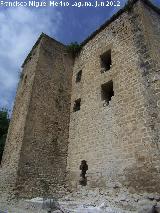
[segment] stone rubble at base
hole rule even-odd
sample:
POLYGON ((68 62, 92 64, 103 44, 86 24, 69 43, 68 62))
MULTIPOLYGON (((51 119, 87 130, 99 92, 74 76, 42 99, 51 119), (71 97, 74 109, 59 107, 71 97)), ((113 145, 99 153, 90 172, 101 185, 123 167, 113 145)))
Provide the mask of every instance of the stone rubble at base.
MULTIPOLYGON (((57 208, 54 209, 53 213, 60 213, 59 207, 66 213, 75 213, 73 212, 80 213, 155 213, 152 208, 155 206, 158 208, 156 213, 160 213, 160 195, 147 194, 140 195, 134 194, 130 194, 126 191, 120 192, 115 188, 114 194, 112 190, 107 192, 99 189, 91 190, 83 187, 78 189, 79 190, 69 194, 59 199, 57 203, 58 203, 57 208)), ((14 213, 45 213, 48 211, 43 209, 43 203, 44 199, 39 197, 35 198, 27 199, 17 201, 13 200, 8 203, 6 202, 2 204, 0 201, 0 207, 3 211, 8 210, 5 212, 14 213)))

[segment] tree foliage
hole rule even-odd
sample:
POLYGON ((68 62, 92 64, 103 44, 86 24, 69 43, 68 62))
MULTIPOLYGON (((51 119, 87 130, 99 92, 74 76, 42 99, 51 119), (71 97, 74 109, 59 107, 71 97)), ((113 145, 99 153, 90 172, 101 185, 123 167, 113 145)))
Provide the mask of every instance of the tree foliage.
POLYGON ((67 46, 67 51, 71 54, 72 54, 73 57, 76 57, 80 51, 82 47, 81 46, 81 45, 76 42, 73 42, 68 45, 67 46))
POLYGON ((0 162, 1 162, 4 149, 6 139, 9 125, 10 119, 9 120, 9 115, 7 109, 0 109, 0 162))

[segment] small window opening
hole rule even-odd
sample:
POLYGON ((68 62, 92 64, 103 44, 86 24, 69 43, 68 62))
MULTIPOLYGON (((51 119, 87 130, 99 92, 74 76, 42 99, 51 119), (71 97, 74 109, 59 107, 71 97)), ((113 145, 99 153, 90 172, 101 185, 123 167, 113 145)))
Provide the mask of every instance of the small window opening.
POLYGON ((102 100, 104 100, 107 104, 108 106, 109 104, 109 103, 114 95, 113 85, 113 81, 110 81, 106 83, 101 85, 101 94, 102 100))
POLYGON ((100 56, 101 60, 101 63, 102 73, 107 71, 110 70, 112 64, 111 55, 111 50, 109 50, 100 56))
POLYGON ((81 70, 77 73, 76 78, 76 83, 80 82, 81 80, 82 74, 82 70, 81 70))
POLYGON ((75 112, 80 110, 81 103, 81 99, 77 99, 77 101, 76 99, 74 104, 73 111, 75 112))

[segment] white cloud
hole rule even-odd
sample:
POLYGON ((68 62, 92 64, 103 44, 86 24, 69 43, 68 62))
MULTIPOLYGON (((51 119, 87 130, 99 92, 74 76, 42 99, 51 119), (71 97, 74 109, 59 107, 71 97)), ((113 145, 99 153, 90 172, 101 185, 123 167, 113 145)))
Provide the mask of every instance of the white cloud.
POLYGON ((61 14, 53 8, 29 9, 31 8, 17 7, 19 8, 10 8, 0 11, 0 107, 5 106, 10 108, 13 101, 13 97, 15 93, 17 82, 18 84, 18 72, 22 63, 40 34, 43 32, 56 37, 57 31, 61 21, 61 14))

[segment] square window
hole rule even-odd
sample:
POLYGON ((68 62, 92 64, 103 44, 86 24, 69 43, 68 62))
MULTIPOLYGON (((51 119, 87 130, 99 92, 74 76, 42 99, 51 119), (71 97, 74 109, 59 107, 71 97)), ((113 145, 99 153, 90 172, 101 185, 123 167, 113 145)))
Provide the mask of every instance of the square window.
POLYGON ((76 99, 74 104, 73 111, 75 112, 80 110, 81 103, 81 99, 77 99, 77 101, 76 99))
POLYGON ((102 100, 106 102, 108 106, 109 104, 109 103, 114 95, 113 85, 113 81, 110 81, 106 83, 101 85, 101 96, 102 100))
POLYGON ((111 49, 101 55, 100 57, 101 59, 101 63, 102 73, 107 71, 110 70, 112 64, 111 55, 111 49))
POLYGON ((81 70, 77 73, 76 78, 76 83, 80 82, 81 80, 82 74, 82 70, 81 70))

